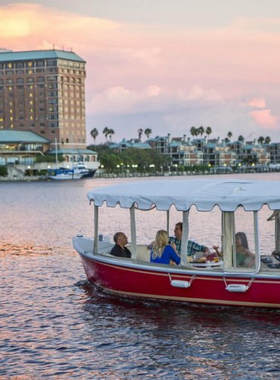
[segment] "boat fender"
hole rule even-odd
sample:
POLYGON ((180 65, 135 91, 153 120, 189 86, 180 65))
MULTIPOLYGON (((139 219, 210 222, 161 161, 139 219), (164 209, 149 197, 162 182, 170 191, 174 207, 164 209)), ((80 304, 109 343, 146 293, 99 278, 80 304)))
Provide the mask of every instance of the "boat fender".
POLYGON ((172 279, 171 284, 173 287, 184 288, 189 288, 191 285, 192 284, 188 281, 177 280, 173 280, 172 279))
POLYGON ((171 286, 181 288, 189 288, 191 286, 193 279, 194 281, 195 275, 192 276, 190 280, 191 281, 179 280, 172 280, 170 273, 168 273, 169 278, 171 286))
POLYGON ((246 285, 242 284, 230 284, 226 286, 226 290, 230 292, 245 292, 250 288, 246 285))
POLYGON ((224 282, 226 286, 226 288, 225 289, 230 292, 241 292, 239 293, 245 292, 249 289, 252 284, 254 280, 254 278, 251 279, 247 285, 241 284, 227 284, 226 280, 224 277, 224 282))

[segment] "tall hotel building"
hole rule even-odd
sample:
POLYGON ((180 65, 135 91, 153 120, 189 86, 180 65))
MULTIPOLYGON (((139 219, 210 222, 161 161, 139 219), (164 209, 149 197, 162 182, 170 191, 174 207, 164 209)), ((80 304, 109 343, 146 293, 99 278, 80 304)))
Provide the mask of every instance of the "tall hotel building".
POLYGON ((0 130, 32 131, 51 141, 51 149, 56 141, 59 149, 78 148, 84 149, 86 144, 85 99, 85 79, 86 75, 85 66, 86 62, 72 51, 54 50, 13 52, 13 51, 0 51, 0 130))

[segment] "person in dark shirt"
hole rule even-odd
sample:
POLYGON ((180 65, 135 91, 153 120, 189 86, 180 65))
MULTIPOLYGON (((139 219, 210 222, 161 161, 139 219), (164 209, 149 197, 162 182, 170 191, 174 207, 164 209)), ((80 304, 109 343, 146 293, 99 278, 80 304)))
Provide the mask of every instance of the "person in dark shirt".
POLYGON ((110 254, 114 256, 121 257, 131 258, 131 254, 130 250, 126 247, 124 246, 128 243, 127 236, 122 232, 116 232, 114 236, 114 240, 115 244, 110 253, 110 254))

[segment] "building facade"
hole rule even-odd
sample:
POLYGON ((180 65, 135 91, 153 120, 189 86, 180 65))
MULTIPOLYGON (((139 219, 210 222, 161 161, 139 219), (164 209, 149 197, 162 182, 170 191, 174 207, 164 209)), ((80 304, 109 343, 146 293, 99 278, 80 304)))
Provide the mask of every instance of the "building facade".
MULTIPOLYGON (((161 154, 169 157, 171 166, 183 166, 206 165, 209 167, 222 167, 241 166, 245 164, 254 166, 258 164, 267 166, 272 162, 280 164, 280 143, 274 144, 269 144, 261 145, 256 140, 248 142, 242 141, 229 141, 217 139, 197 138, 192 140, 184 135, 181 137, 176 137, 172 138, 170 133, 166 136, 158 136, 148 139, 147 142, 142 144, 149 144, 151 148, 161 154)), ((116 144, 111 144, 110 149, 118 146, 122 146, 122 150, 128 149, 127 145, 122 143, 116 144)), ((139 148, 136 146, 128 146, 131 148, 139 148)))
POLYGON ((8 51, 0 52, 0 130, 9 130, 32 131, 49 140, 52 149, 56 140, 59 148, 69 149, 86 147, 85 94, 85 81, 86 75, 85 66, 86 62, 72 51, 52 50, 28 51, 18 52, 8 51))

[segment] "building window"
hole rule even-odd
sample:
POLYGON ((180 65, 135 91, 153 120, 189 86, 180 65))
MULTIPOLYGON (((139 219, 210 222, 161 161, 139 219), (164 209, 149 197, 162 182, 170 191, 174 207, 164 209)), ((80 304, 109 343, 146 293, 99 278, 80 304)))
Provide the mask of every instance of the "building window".
POLYGON ((44 61, 37 61, 36 63, 36 67, 44 67, 44 61))
POLYGON ((54 60, 47 60, 47 62, 46 62, 48 67, 53 66, 57 66, 56 61, 54 60))
POLYGON ((57 79, 57 77, 55 76, 48 76, 47 79, 48 82, 55 82, 57 79))

